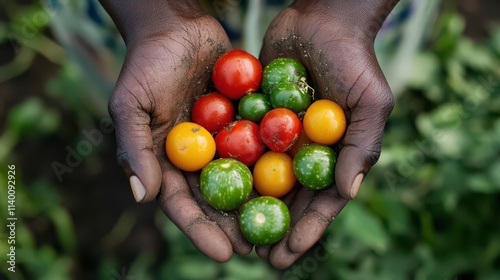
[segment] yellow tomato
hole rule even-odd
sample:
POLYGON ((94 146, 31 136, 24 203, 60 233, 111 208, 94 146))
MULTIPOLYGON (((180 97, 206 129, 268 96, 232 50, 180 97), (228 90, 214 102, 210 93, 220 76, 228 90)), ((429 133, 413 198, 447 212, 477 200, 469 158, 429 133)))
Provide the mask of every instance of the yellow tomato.
POLYGON ((330 100, 324 99, 315 102, 310 105, 305 114, 303 120, 303 128, 307 136, 314 142, 325 145, 331 145, 339 141, 344 135, 346 128, 346 118, 343 110, 338 104, 330 100))
POLYGON ((182 170, 190 172, 196 171, 201 169, 213 159, 216 151, 215 141, 211 134, 204 128, 197 124, 189 122, 182 122, 173 127, 167 136, 166 143, 166 150, 167 156, 171 163, 182 170))
POLYGON ((283 196, 289 192, 292 189, 296 182, 296 178, 293 169, 293 160, 289 155, 283 152, 275 152, 269 151, 262 155, 255 164, 253 171, 254 186, 258 193, 263 196, 272 196, 278 198, 283 196))

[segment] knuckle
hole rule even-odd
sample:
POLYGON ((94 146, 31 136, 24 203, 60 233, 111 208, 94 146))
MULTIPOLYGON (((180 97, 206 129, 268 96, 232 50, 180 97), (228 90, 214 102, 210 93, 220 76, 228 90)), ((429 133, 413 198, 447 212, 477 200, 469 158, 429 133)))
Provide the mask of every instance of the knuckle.
POLYGON ((119 116, 123 113, 127 114, 132 109, 140 109, 140 105, 137 99, 132 92, 128 90, 122 85, 117 85, 117 86, 110 98, 108 102, 108 109, 109 113, 113 120, 118 120, 117 116, 119 116))
POLYGON ((118 165, 125 169, 126 168, 127 168, 129 161, 129 155, 128 153, 124 151, 120 151, 120 148, 118 148, 117 153, 117 157, 116 155, 118 165))
POLYGON ((371 166, 375 165, 378 161, 380 157, 381 153, 380 144, 377 143, 370 149, 365 150, 365 164, 369 166, 371 166))
POLYGON ((121 101, 119 97, 117 95, 115 91, 111 96, 108 102, 108 111, 113 120, 115 120, 118 109, 121 105, 121 101))
POLYGON ((391 90, 387 87, 383 87, 383 91, 379 94, 378 103, 377 105, 379 105, 384 116, 387 118, 392 111, 394 107, 395 104, 394 97, 391 90))

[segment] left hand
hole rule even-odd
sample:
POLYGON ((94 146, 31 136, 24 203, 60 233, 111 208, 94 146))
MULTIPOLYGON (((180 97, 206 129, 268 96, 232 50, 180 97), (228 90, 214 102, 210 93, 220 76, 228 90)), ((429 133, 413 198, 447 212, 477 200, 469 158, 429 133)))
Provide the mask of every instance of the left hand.
POLYGON ((292 264, 319 240, 326 229, 350 199, 354 199, 365 176, 379 158, 384 125, 393 107, 393 96, 376 59, 373 46, 374 38, 383 20, 393 7, 388 8, 389 1, 367 1, 361 4, 338 0, 326 1, 314 1, 296 0, 293 4, 278 15, 271 24, 266 34, 260 58, 264 66, 277 57, 287 57, 296 59, 304 65, 310 74, 308 82, 315 88, 315 99, 330 99, 338 103, 345 111, 349 127, 340 143, 341 148, 336 167, 335 186, 319 191, 311 191, 304 188, 286 196, 284 200, 289 206, 291 212, 292 226, 287 236, 276 245, 256 248, 258 255, 270 261, 277 268, 286 268, 292 264), (372 19, 382 19, 376 22, 372 19))

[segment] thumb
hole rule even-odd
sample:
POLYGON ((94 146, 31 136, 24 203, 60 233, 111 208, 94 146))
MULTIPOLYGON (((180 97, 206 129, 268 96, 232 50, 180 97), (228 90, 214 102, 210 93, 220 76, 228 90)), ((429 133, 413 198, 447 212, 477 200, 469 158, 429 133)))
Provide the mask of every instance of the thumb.
POLYGON ((381 150, 382 137, 386 121, 392 111, 394 104, 393 95, 381 71, 377 68, 374 73, 371 71, 364 71, 350 90, 346 106, 350 109, 349 124, 344 138, 343 145, 338 158, 335 175, 335 179, 338 190, 342 197, 348 199, 354 199, 357 195, 360 185, 371 168, 378 160, 381 150))
POLYGON ((143 91, 141 87, 131 85, 127 85, 126 79, 122 79, 117 85, 110 99, 108 106, 109 112, 115 124, 116 129, 117 149, 117 159, 119 164, 123 169, 129 180, 134 197, 137 202, 147 202, 153 200, 158 194, 161 183, 161 169, 157 158, 153 150, 153 142, 150 124, 150 119, 148 106, 151 103, 146 100, 146 94, 142 94, 143 91))

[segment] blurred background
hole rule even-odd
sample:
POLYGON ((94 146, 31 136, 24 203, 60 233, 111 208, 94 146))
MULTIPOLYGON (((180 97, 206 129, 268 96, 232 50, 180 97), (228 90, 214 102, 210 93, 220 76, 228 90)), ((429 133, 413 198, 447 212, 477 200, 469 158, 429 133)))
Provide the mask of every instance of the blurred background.
MULTIPOLYGON (((401 1, 384 25, 376 41, 377 55, 396 96, 396 107, 387 124, 381 158, 366 179, 358 198, 350 203, 328 229, 320 243, 288 269, 281 271, 273 268, 253 254, 243 257, 235 256, 227 263, 219 265, 198 252, 189 241, 165 216, 154 202, 142 205, 135 203, 126 178, 116 163, 114 131, 106 110, 107 102, 125 54, 123 42, 109 18, 96 1, 21 0, 0 2, 0 220, 0 279, 361 279, 500 279, 500 2, 492 0, 460 1, 401 1), (9 252, 7 220, 7 186, 9 165, 16 165, 16 273, 7 271, 6 259, 9 252)), ((220 19, 237 48, 244 48, 257 55, 261 37, 269 21, 287 1, 202 0, 208 10, 220 19)))

